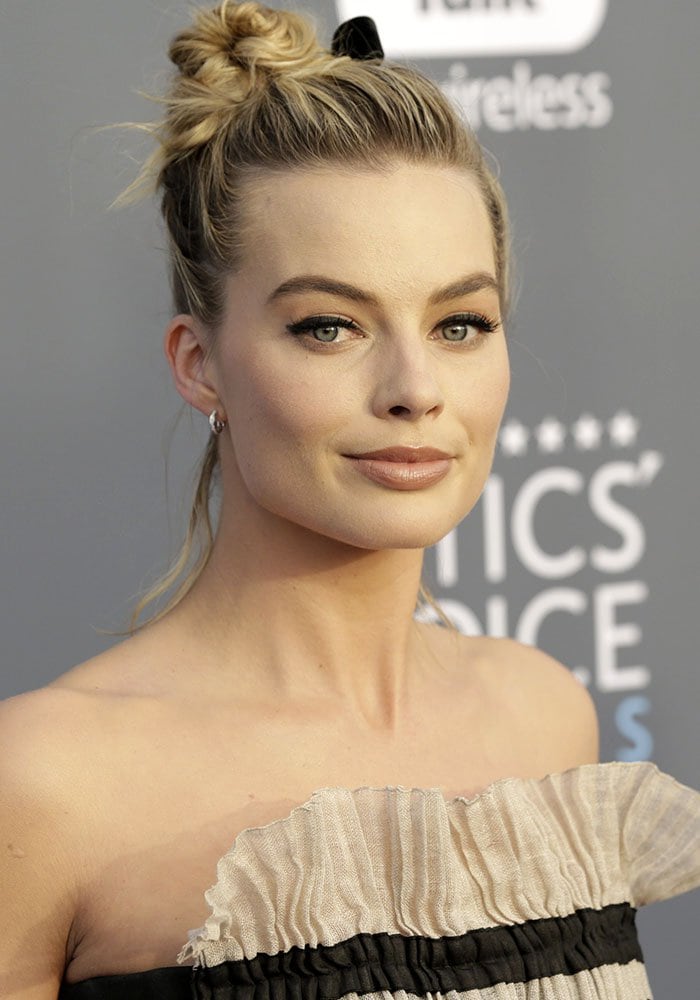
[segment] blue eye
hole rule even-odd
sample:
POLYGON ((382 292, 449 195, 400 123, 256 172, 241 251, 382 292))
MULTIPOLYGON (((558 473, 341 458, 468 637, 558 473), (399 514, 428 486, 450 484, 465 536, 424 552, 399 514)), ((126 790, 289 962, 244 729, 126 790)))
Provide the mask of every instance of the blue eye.
POLYGON ((446 340, 453 341, 462 341, 467 337, 470 326, 469 324, 451 324, 442 328, 446 340))
POLYGON ((327 325, 329 326, 317 327, 313 327, 310 332, 317 340, 324 342, 332 342, 338 337, 340 328, 336 325, 327 325))
POLYGON ((479 337, 492 332, 496 329, 498 324, 480 314, 469 313, 452 316, 439 325, 438 329, 442 331, 445 340, 454 343, 461 343, 465 341, 476 341, 479 337), (469 330, 475 331, 475 336, 469 337, 469 330))
POLYGON ((338 339, 341 330, 346 329, 356 330, 360 329, 350 320, 336 316, 313 316, 287 325, 287 331, 296 336, 308 336, 320 343, 335 343, 338 339))

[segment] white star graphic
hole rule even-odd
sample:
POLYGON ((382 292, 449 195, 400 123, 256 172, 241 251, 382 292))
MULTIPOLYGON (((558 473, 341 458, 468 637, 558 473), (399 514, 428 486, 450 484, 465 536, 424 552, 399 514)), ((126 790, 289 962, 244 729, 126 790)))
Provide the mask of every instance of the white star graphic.
POLYGON ((526 453, 530 433, 526 427, 517 420, 511 419, 502 427, 500 434, 501 449, 504 454, 511 455, 521 455, 526 453))
POLYGON ((566 434, 566 429, 562 423, 555 418, 551 417, 546 417, 535 430, 535 435, 537 439, 540 451, 550 453, 561 451, 564 445, 566 434))
POLYGON ((620 411, 608 422, 608 430, 611 442, 616 447, 625 447, 635 443, 639 429, 639 421, 627 411, 620 411))
POLYGON ((654 480, 664 463, 664 458, 661 453, 649 450, 642 453, 639 458, 638 470, 639 476, 639 481, 642 485, 647 486, 654 480))
POLYGON ((590 414, 582 414, 572 427, 572 432, 576 446, 580 450, 591 450, 600 446, 602 431, 602 425, 595 417, 590 414))

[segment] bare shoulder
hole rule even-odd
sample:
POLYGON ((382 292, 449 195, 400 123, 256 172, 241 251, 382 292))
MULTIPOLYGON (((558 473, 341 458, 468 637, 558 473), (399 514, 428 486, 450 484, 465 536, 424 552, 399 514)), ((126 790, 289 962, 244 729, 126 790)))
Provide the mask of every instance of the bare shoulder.
POLYGON ((70 747, 70 712, 64 696, 49 689, 40 689, 0 702, 0 883, 3 887, 3 904, 0 910, 0 996, 14 996, 13 989, 32 997, 55 996, 62 977, 71 941, 71 932, 78 907, 81 879, 81 820, 79 804, 80 786, 74 767, 75 753, 70 747), (11 973, 11 978, 5 982, 3 976, 11 973), (37 940, 43 941, 38 953, 37 940))
POLYGON ((596 709, 591 695, 569 668, 542 650, 512 639, 491 639, 488 663, 501 697, 532 747, 540 747, 548 762, 547 771, 559 771, 587 763, 597 763, 599 759, 599 729, 596 709))
POLYGON ((68 819, 70 812, 69 803, 74 800, 77 808, 81 799, 77 785, 85 786, 85 752, 90 736, 96 739, 97 721, 84 693, 51 685, 0 701, 0 794, 20 791, 27 801, 32 798, 43 805, 51 803, 68 819))
MULTIPOLYGON (((124 714, 119 709, 120 698, 104 692, 99 686, 93 688, 64 683, 59 677, 55 683, 0 701, 0 796, 12 795, 17 806, 39 812, 49 810, 56 814, 56 827, 65 833, 67 851, 71 856, 82 850, 81 837, 86 831, 93 791, 104 778, 103 760, 113 742, 112 735, 124 714)), ((56 838, 56 847, 61 848, 61 839, 56 838)))
POLYGON ((47 686, 0 701, 0 765, 6 780, 16 771, 33 776, 38 780, 50 778, 55 781, 60 775, 56 753, 63 742, 68 749, 69 743, 69 721, 76 706, 76 698, 66 692, 47 686))
POLYGON ((508 675, 510 679, 520 687, 532 690, 535 695, 549 694, 550 698, 571 699, 582 708, 593 703, 585 687, 568 667, 541 649, 509 638, 498 638, 488 637, 483 639, 484 649, 496 669, 503 675, 508 675))

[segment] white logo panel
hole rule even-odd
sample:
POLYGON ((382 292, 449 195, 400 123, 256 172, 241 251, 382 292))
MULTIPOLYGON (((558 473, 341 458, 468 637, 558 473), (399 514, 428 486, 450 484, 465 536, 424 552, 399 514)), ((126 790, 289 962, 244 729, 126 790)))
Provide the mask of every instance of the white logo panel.
POLYGON ((375 0, 370 4, 365 0, 335 0, 340 21, 370 14, 376 22, 386 55, 393 58, 483 56, 574 52, 583 48, 596 36, 606 16, 608 0, 375 0))

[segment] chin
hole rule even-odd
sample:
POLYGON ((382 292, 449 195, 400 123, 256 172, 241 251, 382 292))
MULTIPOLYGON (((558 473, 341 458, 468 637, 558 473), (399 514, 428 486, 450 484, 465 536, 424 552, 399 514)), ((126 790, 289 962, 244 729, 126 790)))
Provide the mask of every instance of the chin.
POLYGON ((422 522, 417 517, 413 523, 395 519, 388 523, 381 523, 346 525, 340 530, 335 526, 326 532, 321 532, 339 542, 356 548, 370 551, 424 549, 436 544, 458 525, 466 514, 451 520, 443 517, 432 519, 430 523, 422 522))
POLYGON ((398 493, 369 501, 363 499, 350 502, 345 499, 339 503, 324 504, 316 501, 321 492, 307 491, 304 504, 290 502, 289 493, 283 499, 276 495, 261 495, 256 498, 258 505, 287 525, 293 525, 320 538, 325 538, 350 547, 369 551, 425 549, 439 542, 469 514, 481 494, 472 485, 468 495, 441 494, 398 493))

